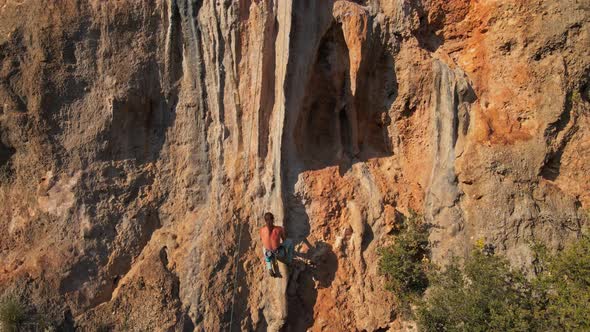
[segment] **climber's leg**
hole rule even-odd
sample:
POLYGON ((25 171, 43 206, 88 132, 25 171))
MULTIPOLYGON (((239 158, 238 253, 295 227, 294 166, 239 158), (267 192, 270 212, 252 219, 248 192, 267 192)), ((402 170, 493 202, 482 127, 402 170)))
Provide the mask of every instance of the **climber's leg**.
POLYGON ((271 271, 271 273, 273 269, 272 264, 272 259, 267 258, 266 260, 266 264, 267 270, 271 271))
POLYGON ((289 264, 292 262, 294 249, 294 245, 292 240, 290 239, 285 239, 277 251, 276 256, 276 258, 280 261, 285 264, 289 264))
POLYGON ((285 254, 286 256, 285 258, 287 263, 289 264, 292 262, 294 253, 294 244, 292 240, 292 239, 287 238, 282 244, 285 250, 285 254))
POLYGON ((272 252, 267 250, 264 247, 263 249, 263 255, 266 265, 267 270, 272 274, 273 273, 272 258, 272 252))

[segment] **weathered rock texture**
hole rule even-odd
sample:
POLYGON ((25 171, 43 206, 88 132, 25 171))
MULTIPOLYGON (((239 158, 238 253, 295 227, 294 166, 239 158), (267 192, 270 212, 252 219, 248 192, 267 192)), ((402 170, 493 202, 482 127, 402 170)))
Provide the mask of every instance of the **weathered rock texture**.
POLYGON ((590 205, 590 10, 586 1, 456 0, 391 1, 245 0, 54 1, 0 0, 0 286, 3 292, 16 292, 63 330, 126 329, 152 331, 177 330, 341 331, 398 329, 393 294, 385 293, 377 268, 377 249, 391 241, 394 223, 414 209, 436 226, 432 234, 435 261, 463 254, 477 241, 489 242, 519 265, 530 261, 529 242, 537 239, 557 249, 578 235, 587 222, 590 205), (257 233, 263 211, 272 210, 297 244, 299 260, 289 271, 281 265, 282 277, 273 279, 264 273, 257 233))

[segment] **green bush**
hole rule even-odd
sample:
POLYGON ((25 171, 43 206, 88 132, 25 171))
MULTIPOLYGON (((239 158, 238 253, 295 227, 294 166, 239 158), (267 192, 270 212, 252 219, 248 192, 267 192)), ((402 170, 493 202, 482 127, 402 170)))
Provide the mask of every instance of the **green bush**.
POLYGON ((579 90, 574 90, 572 93, 572 102, 577 103, 581 103, 582 101, 581 94, 579 90))
POLYGON ((435 274, 431 277, 432 287, 426 299, 418 306, 417 315, 419 326, 426 331, 529 331, 532 314, 531 286, 522 272, 511 270, 508 262, 503 258, 492 255, 487 255, 477 249, 466 261, 462 270, 457 259, 453 261, 442 272, 435 274))
POLYGON ((543 321, 547 331, 563 330, 568 331, 590 331, 590 237, 584 236, 578 241, 554 256, 547 255, 545 250, 541 255, 540 262, 541 268, 538 276, 535 280, 535 286, 536 292, 541 294, 537 304, 537 318, 543 321))
POLYGON ((24 322, 26 315, 26 309, 24 305, 14 296, 5 296, 0 302, 0 326, 2 329, 2 331, 18 331, 24 322))
POLYGON ((416 312, 419 328, 424 331, 590 331, 590 241, 589 237, 582 237, 579 241, 555 255, 550 255, 543 246, 536 245, 534 249, 537 255, 534 267, 537 274, 528 280, 522 271, 512 269, 505 258, 491 254, 486 254, 485 250, 475 249, 462 266, 458 260, 452 261, 442 272, 432 273, 429 277, 431 286, 425 299, 418 303, 416 312))
POLYGON ((427 271, 429 266, 428 261, 429 254, 428 227, 423 221, 422 217, 411 211, 410 215, 398 228, 394 244, 379 250, 380 257, 379 266, 380 273, 385 276, 387 281, 386 288, 395 293, 399 300, 400 306, 405 307, 414 299, 421 296, 428 285, 427 271))

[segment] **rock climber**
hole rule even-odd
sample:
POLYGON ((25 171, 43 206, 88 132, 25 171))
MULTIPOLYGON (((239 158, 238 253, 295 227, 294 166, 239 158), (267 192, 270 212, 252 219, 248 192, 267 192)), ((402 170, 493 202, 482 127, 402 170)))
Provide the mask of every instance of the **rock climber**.
POLYGON ((275 260, 277 259, 287 264, 291 264, 293 257, 293 253, 294 247, 291 239, 287 239, 283 227, 277 226, 274 225, 274 217, 272 213, 266 212, 264 216, 265 225, 259 231, 263 246, 263 253, 267 269, 272 277, 278 276, 274 269, 275 260))

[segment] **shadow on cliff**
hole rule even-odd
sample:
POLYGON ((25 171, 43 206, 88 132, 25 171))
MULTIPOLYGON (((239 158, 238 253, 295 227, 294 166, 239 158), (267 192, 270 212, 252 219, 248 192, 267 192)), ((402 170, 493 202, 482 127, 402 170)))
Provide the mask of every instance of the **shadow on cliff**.
MULTIPOLYGON (((413 34, 420 47, 430 52, 435 52, 445 41, 444 35, 442 31, 444 27, 447 16, 445 12, 441 6, 434 5, 426 6, 420 1, 416 1, 409 4, 416 12, 420 23, 418 28, 411 32, 413 34)), ((459 6, 456 15, 467 14, 462 12, 466 8, 459 6)))
POLYGON ((111 100, 110 105, 112 116, 109 130, 104 134, 108 145, 101 156, 103 160, 133 160, 140 164, 153 162, 158 158, 166 140, 166 130, 175 122, 178 96, 176 91, 167 96, 163 92, 157 72, 156 64, 146 64, 146 71, 138 71, 136 81, 141 83, 130 83, 134 86, 125 97, 111 100))
MULTIPOLYGON (((389 111, 398 95, 398 86, 393 57, 382 44, 369 44, 364 48, 354 84, 352 83, 349 50, 345 41, 341 24, 334 22, 321 40, 310 75, 302 105, 292 132, 294 144, 286 152, 296 156, 288 166, 285 184, 286 225, 288 236, 293 238, 296 244, 302 243, 310 248, 303 258, 312 264, 294 267, 290 274, 288 289, 288 308, 287 331, 303 331, 314 325, 314 308, 318 299, 318 289, 330 287, 338 268, 338 260, 329 244, 322 242, 311 244, 307 239, 311 233, 311 222, 305 206, 311 203, 304 200, 296 187, 300 175, 306 172, 336 167, 342 177, 357 163, 393 155, 388 128, 391 123, 389 111)), ((372 239, 362 245, 367 246, 372 239)))
MULTIPOLYGON (((285 195, 287 210, 287 232, 299 242, 310 235, 310 223, 302 197, 297 193, 296 184, 302 173, 338 166, 339 175, 343 176, 351 169, 353 164, 366 162, 372 159, 393 156, 393 150, 388 128, 391 123, 389 112, 398 95, 398 85, 393 58, 382 45, 369 45, 367 52, 367 58, 360 63, 356 92, 353 97, 350 88, 350 68, 348 50, 343 36, 342 27, 338 24, 334 24, 321 41, 308 85, 306 95, 293 134, 295 151, 286 151, 295 154, 297 161, 287 166, 287 177, 285 195), (355 110, 348 111, 349 106, 355 110)), ((401 116, 410 116, 408 112, 401 112, 401 116)))
MULTIPOLYGON (((235 239, 236 245, 240 241, 239 246, 235 250, 241 249, 238 255, 238 261, 235 261, 233 257, 231 259, 233 263, 237 263, 237 267, 230 268, 229 271, 237 273, 237 276, 231 276, 236 278, 236 290, 232 289, 232 296, 234 296, 233 292, 235 292, 235 296, 232 300, 234 308, 228 307, 224 315, 223 322, 230 322, 227 327, 227 331, 242 331, 244 327, 240 324, 246 319, 247 330, 253 330, 248 300, 250 297, 250 286, 246 277, 250 273, 244 269, 245 262, 242 256, 246 254, 247 248, 253 248, 252 237, 248 225, 249 222, 256 222, 252 220, 243 224, 241 228, 241 236, 239 232, 240 228, 235 220, 232 221, 236 228, 234 233, 240 239, 235 239), (233 309, 233 318, 232 316, 233 309)), ((223 273, 228 262, 226 257, 222 256, 214 269, 215 273, 223 273)))
POLYGON ((304 254, 295 254, 303 260, 296 260, 291 267, 287 291, 288 313, 287 323, 285 327, 285 331, 304 331, 313 326, 314 320, 314 310, 318 296, 318 289, 329 288, 334 280, 338 265, 337 257, 328 243, 321 241, 312 244, 305 240, 303 241, 308 247, 308 251, 304 254))
MULTIPOLYGON (((85 194, 80 196, 79 206, 86 206, 91 219, 95 219, 90 230, 84 233, 85 250, 92 250, 93 255, 84 255, 70 263, 67 274, 63 276, 58 289, 61 295, 71 298, 77 309, 92 309, 112 299, 113 293, 121 280, 130 270, 133 263, 150 240, 153 233, 163 225, 157 210, 163 198, 156 196, 150 200, 143 200, 138 208, 136 203, 144 191, 154 183, 156 174, 139 168, 158 160, 167 138, 166 133, 175 122, 179 91, 178 82, 183 78, 183 35, 180 29, 180 23, 170 25, 175 30, 171 32, 169 52, 165 66, 154 55, 143 61, 138 60, 131 73, 122 73, 123 78, 117 86, 117 91, 106 98, 103 112, 109 115, 96 137, 97 150, 85 151, 80 157, 83 169, 88 164, 99 162, 107 163, 100 173, 84 172, 80 186, 85 194), (86 296, 83 287, 97 287, 97 291, 86 296), (126 209, 117 209, 119 203, 126 209)), ((69 95, 59 98, 59 90, 49 90, 42 99, 42 105, 58 109, 71 100, 69 95)), ((53 119, 49 123, 50 132, 60 131, 60 122, 53 119)), ((120 47, 112 52, 137 52, 137 49, 120 47)), ((112 26, 113 34, 119 30, 122 26, 112 26)), ((172 15, 178 21, 178 11, 172 15)))
POLYGON ((387 126, 392 122, 387 113, 397 96, 397 81, 392 57, 387 54, 381 45, 368 45, 364 51, 366 57, 361 60, 356 77, 351 77, 351 67, 348 49, 344 38, 342 26, 335 22, 321 40, 307 87, 302 107, 293 133, 296 152, 303 164, 303 171, 321 169, 332 166, 338 166, 341 176, 351 168, 353 163, 366 161, 370 159, 392 155, 387 126))

